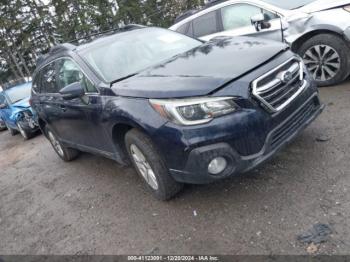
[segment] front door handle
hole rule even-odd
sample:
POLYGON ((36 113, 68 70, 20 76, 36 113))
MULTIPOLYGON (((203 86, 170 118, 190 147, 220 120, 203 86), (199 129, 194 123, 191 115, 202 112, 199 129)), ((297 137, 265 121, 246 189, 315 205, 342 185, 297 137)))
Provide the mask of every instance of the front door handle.
POLYGON ((61 110, 64 112, 66 112, 67 109, 66 106, 62 105, 60 105, 61 110))

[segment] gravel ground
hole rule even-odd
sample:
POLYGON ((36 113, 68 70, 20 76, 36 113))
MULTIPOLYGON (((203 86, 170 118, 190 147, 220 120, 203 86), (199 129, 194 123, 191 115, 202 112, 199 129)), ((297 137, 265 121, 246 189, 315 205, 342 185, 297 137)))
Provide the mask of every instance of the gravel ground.
POLYGON ((19 135, 13 137, 6 131, 0 134, 0 254, 188 254, 307 254, 308 245, 299 243, 296 238, 317 223, 329 224, 334 232, 326 242, 316 246, 315 254, 350 254, 350 148, 350 83, 336 87, 321 89, 321 96, 327 108, 323 115, 301 134, 299 138, 271 161, 259 169, 248 174, 214 184, 202 186, 187 186, 181 195, 169 202, 158 202, 145 190, 133 169, 122 167, 110 160, 83 153, 75 162, 64 163, 56 155, 50 145, 41 134, 25 143, 19 135))

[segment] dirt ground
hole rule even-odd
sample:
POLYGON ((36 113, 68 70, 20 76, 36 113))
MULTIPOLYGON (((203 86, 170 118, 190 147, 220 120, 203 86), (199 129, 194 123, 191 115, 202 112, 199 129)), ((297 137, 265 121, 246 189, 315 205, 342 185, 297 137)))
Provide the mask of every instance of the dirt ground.
POLYGON ((26 142, 18 135, 11 137, 8 131, 0 132, 0 254, 190 254, 307 254, 307 245, 298 242, 296 237, 318 223, 329 224, 334 232, 326 242, 317 247, 316 254, 350 254, 350 82, 337 87, 321 89, 321 96, 327 107, 326 111, 292 144, 263 167, 248 174, 214 184, 202 186, 187 186, 181 195, 169 202, 158 202, 145 190, 135 172, 130 168, 122 168, 112 161, 84 153, 75 162, 62 163, 42 134, 26 142))

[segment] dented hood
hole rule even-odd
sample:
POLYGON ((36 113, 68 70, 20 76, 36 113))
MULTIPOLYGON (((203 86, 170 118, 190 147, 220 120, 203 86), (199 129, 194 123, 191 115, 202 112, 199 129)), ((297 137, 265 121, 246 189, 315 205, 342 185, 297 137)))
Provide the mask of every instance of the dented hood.
POLYGON ((255 38, 245 37, 236 37, 234 38, 224 38, 213 40, 185 53, 181 54, 170 59, 161 64, 147 69, 131 77, 119 82, 113 84, 112 89, 117 95, 148 98, 168 98, 196 96, 206 95, 219 89, 227 83, 253 70, 288 48, 286 44, 278 42, 255 38))
POLYGON ((317 0, 297 10, 304 12, 309 13, 321 11, 334 8, 341 7, 350 4, 350 0, 317 0))

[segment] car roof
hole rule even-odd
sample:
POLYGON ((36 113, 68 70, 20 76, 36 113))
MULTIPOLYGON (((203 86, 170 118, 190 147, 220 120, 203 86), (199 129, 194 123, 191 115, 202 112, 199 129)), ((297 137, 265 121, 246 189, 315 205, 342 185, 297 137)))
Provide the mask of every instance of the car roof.
POLYGON ((51 48, 49 52, 46 54, 39 56, 36 63, 36 71, 59 57, 68 52, 74 52, 78 50, 81 50, 87 47, 92 43, 99 41, 108 36, 134 31, 134 30, 146 28, 145 26, 132 24, 122 27, 118 28, 93 34, 77 39, 73 40, 69 42, 57 45, 51 48))

